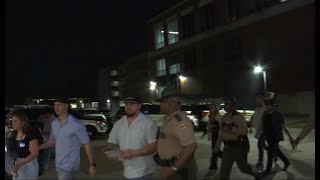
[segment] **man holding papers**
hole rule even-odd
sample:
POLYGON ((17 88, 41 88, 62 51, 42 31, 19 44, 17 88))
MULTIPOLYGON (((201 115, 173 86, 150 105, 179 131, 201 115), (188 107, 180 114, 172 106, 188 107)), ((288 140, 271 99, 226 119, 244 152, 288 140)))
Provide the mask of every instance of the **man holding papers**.
POLYGON ((109 136, 108 144, 118 145, 119 150, 115 149, 110 149, 104 153, 111 159, 116 160, 121 160, 123 164, 124 170, 124 174, 125 178, 130 179, 151 179, 155 168, 155 163, 153 160, 153 155, 156 151, 157 147, 157 141, 156 137, 157 131, 157 126, 155 122, 140 112, 141 104, 141 100, 137 97, 130 96, 124 99, 125 107, 125 116, 124 116, 114 124, 109 136))

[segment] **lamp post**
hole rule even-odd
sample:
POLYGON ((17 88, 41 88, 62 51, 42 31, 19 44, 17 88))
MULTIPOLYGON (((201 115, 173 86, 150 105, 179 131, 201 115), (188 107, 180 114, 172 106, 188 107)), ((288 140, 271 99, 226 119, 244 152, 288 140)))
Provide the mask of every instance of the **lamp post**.
POLYGON ((182 84, 185 83, 185 82, 187 78, 185 76, 181 75, 179 77, 180 85, 180 89, 179 90, 181 94, 182 92, 182 84))
POLYGON ((267 89, 266 76, 266 72, 262 67, 258 65, 259 66, 255 66, 254 69, 254 73, 258 74, 262 72, 263 74, 264 88, 264 92, 267 93, 267 89))
POLYGON ((150 91, 151 95, 151 99, 153 95, 153 92, 156 90, 155 94, 156 92, 155 96, 157 96, 154 98, 157 98, 158 94, 157 89, 157 83, 152 81, 150 81, 150 85, 149 88, 151 92, 150 91))

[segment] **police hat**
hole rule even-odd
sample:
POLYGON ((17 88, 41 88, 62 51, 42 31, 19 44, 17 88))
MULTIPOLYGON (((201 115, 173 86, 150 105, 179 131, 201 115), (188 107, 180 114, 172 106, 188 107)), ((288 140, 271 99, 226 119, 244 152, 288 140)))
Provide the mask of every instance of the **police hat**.
POLYGON ((56 98, 55 98, 54 102, 58 102, 66 104, 69 104, 70 103, 69 98, 65 97, 58 97, 56 98))
POLYGON ((141 103, 141 98, 136 96, 128 96, 124 99, 124 103, 139 103, 137 104, 141 103))
POLYGON ((176 88, 172 86, 168 86, 162 90, 160 99, 157 99, 158 102, 163 101, 161 100, 167 99, 171 97, 181 97, 181 95, 178 91, 177 88, 176 88))
POLYGON ((236 104, 237 102, 236 98, 233 96, 231 97, 226 97, 224 100, 224 102, 225 104, 232 103, 236 104))

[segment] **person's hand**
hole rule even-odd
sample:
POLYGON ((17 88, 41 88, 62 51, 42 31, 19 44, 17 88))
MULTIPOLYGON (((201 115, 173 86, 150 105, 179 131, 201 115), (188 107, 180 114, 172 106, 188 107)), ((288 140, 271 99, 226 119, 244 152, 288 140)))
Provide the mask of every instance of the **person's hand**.
POLYGON ((256 133, 254 136, 254 138, 258 139, 260 137, 260 133, 256 133))
POLYGON ((300 138, 298 136, 293 142, 294 149, 297 149, 297 147, 300 142, 300 138))
POLYGON ((95 166, 89 166, 89 173, 90 177, 94 177, 96 174, 96 170, 95 166))
POLYGON ((177 173, 173 170, 172 170, 170 166, 161 166, 160 169, 160 175, 165 179, 171 179, 169 178, 173 176, 177 173))
POLYGON ((218 148, 213 148, 213 153, 216 153, 220 151, 220 149, 218 148))
POLYGON ((129 149, 122 151, 122 153, 121 154, 124 159, 131 159, 136 156, 135 153, 135 151, 130 149, 129 149))
POLYGON ((18 164, 14 164, 11 168, 10 172, 16 173, 17 171, 20 167, 20 165, 18 164))

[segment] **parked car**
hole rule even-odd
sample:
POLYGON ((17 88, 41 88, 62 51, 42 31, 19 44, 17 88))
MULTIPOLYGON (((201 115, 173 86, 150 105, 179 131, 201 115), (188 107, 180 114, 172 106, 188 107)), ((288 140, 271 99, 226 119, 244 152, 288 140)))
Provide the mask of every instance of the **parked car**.
POLYGON ((70 110, 70 114, 71 114, 81 121, 85 126, 86 128, 90 139, 94 139, 99 135, 105 134, 107 131, 107 124, 106 126, 107 119, 104 114, 100 113, 101 112, 95 113, 85 113, 82 111, 77 110, 79 109, 72 109, 70 110))
MULTIPOLYGON (((162 124, 166 115, 161 113, 160 110, 160 105, 156 104, 147 103, 143 103, 141 108, 141 112, 148 116, 153 120, 155 121, 158 127, 160 127, 162 124)), ((199 122, 198 118, 194 115, 186 112, 187 117, 190 119, 195 129, 197 129, 199 126, 199 122)), ((124 108, 125 107, 120 107, 118 111, 116 113, 112 118, 112 121, 115 122, 125 115, 124 108)))
POLYGON ((111 120, 111 111, 106 109, 102 110, 94 108, 76 108, 71 110, 77 111, 82 115, 95 114, 99 116, 102 114, 104 115, 103 119, 106 119, 105 124, 107 125, 107 129, 106 133, 109 133, 111 130, 113 126, 113 124, 111 120))
POLYGON ((199 125, 197 127, 198 130, 202 130, 207 127, 207 122, 203 122, 202 119, 206 114, 204 111, 209 109, 209 106, 206 104, 193 104, 191 105, 182 105, 182 111, 186 112, 187 115, 193 115, 198 119, 198 123, 199 125))

